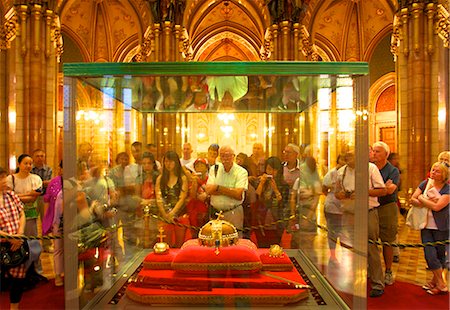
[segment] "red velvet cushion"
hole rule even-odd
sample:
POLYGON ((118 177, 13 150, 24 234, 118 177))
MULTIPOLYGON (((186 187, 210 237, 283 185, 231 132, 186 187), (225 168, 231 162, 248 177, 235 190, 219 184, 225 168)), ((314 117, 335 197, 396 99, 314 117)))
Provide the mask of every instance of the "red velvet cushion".
POLYGON ((240 239, 236 245, 225 247, 220 247, 217 254, 215 247, 200 246, 197 239, 192 239, 185 242, 172 262, 172 268, 177 271, 184 273, 225 272, 229 271, 235 273, 241 273, 256 272, 261 269, 261 261, 255 244, 249 240, 245 239, 240 239))
POLYGON ((292 270, 293 266, 292 262, 291 261, 286 253, 283 253, 283 255, 279 257, 273 257, 269 256, 269 249, 259 249, 260 257, 262 264, 262 270, 271 271, 288 271, 292 270))
POLYGON ((266 273, 253 273, 246 275, 239 274, 234 276, 228 274, 223 277, 211 277, 209 273, 204 275, 183 274, 177 271, 169 270, 141 270, 136 280, 130 283, 125 291, 129 298, 135 301, 148 304, 165 304, 177 306, 181 304, 214 306, 218 305, 229 308, 241 304, 250 307, 254 305, 265 305, 267 308, 297 302, 302 299, 307 298, 309 293, 307 289, 295 289, 288 285, 285 280, 279 280, 272 277, 274 275, 301 284, 306 284, 295 268, 288 272, 270 272, 271 276, 266 273))
POLYGON ((145 270, 146 269, 171 269, 171 264, 179 249, 168 249, 170 250, 166 253, 162 254, 156 254, 153 252, 148 254, 144 260, 143 265, 145 270))

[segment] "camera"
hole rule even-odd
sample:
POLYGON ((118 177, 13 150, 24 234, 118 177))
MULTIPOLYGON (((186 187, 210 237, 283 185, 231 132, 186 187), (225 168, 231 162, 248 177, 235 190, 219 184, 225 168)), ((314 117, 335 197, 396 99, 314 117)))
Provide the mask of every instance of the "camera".
POLYGON ((104 212, 110 211, 116 213, 117 211, 117 207, 116 209, 115 205, 105 204, 103 206, 104 212))

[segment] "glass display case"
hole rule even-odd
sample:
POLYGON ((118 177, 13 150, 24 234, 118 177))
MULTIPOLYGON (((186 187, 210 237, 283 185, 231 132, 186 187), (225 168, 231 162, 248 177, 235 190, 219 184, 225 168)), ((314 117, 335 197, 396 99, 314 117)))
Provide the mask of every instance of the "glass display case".
POLYGON ((247 169, 243 209, 243 227, 237 226, 240 239, 248 238, 260 249, 279 243, 297 267, 302 269, 305 281, 321 295, 332 296, 320 302, 311 292, 307 298, 286 307, 313 307, 322 303, 336 303, 343 307, 360 308, 365 306, 367 254, 367 208, 351 206, 368 206, 368 186, 357 186, 368 183, 368 63, 283 62, 185 62, 181 63, 89 63, 64 65, 64 233, 66 306, 73 308, 91 308, 108 298, 110 305, 126 302, 127 297, 118 298, 116 293, 124 290, 128 279, 133 279, 155 244, 163 239, 174 251, 186 241, 197 238, 198 231, 216 212, 206 198, 202 200, 204 216, 200 218, 191 200, 197 200, 199 193, 191 190, 207 172, 213 173, 217 162, 234 150, 235 162, 247 169), (348 195, 334 210, 324 209, 329 189, 335 187, 323 179, 339 159, 354 159, 354 173, 348 175, 356 186, 345 189, 348 195), (169 171, 178 159, 186 165, 172 186, 169 171), (179 200, 171 205, 163 193, 178 183, 183 188, 173 195, 179 200), (330 223, 329 212, 338 214, 338 220, 330 223), (259 186, 263 181, 274 186, 259 186))

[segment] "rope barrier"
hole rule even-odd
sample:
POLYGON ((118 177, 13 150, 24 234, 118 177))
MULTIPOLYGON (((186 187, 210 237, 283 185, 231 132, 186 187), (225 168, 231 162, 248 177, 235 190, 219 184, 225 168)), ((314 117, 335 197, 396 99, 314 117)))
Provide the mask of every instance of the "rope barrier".
MULTIPOLYGON (((423 248, 427 246, 438 246, 450 244, 450 240, 439 241, 423 243, 394 243, 379 241, 375 241, 369 238, 368 242, 372 244, 402 248, 423 248)), ((55 235, 43 236, 8 235, 0 235, 0 239, 45 240, 63 239, 63 235, 53 236, 55 235)), ((237 230, 242 231, 246 231, 259 230, 272 227, 285 222, 288 222, 298 217, 297 215, 293 215, 270 223, 246 227, 237 230)), ((169 221, 156 214, 149 213, 148 216, 163 222, 190 229, 199 231, 200 227, 169 221)), ((319 224, 305 216, 301 214, 301 218, 309 222, 327 233, 329 239, 336 243, 339 241, 336 238, 330 237, 328 233, 335 233, 334 231, 330 231, 327 227, 319 224)), ((110 227, 105 229, 106 231, 113 232, 124 226, 128 226, 143 219, 138 219, 110 227)), ((340 246, 355 252, 357 251, 350 245, 340 241, 340 246)))

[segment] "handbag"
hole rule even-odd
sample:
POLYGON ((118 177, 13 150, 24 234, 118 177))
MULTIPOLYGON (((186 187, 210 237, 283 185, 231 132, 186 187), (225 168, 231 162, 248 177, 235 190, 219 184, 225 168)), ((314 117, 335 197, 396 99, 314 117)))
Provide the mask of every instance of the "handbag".
POLYGON ((427 224, 427 218, 428 208, 424 207, 420 207, 412 206, 408 211, 406 219, 406 225, 415 230, 420 230, 425 228, 427 224))
POLYGON ((11 248, 12 244, 9 242, 0 242, 0 264, 4 267, 9 268, 13 268, 18 266, 24 263, 28 260, 29 256, 29 251, 28 242, 23 242, 19 249, 12 251, 11 248))

